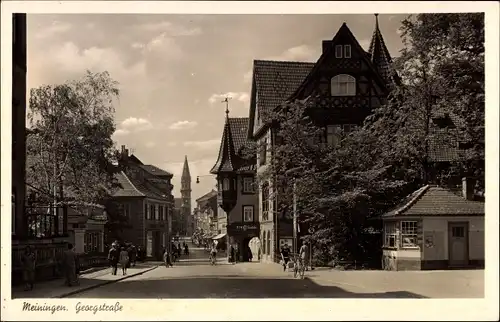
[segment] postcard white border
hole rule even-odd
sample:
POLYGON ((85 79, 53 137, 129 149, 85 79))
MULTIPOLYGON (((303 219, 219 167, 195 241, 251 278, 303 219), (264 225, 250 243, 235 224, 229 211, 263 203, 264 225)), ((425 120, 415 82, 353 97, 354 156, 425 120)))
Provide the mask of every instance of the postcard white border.
MULTIPOLYGON (((499 234, 498 205, 498 159, 499 81, 498 77, 499 65, 499 5, 495 2, 451 2, 429 1, 331 2, 299 1, 286 3, 271 1, 220 2, 204 1, 156 1, 2 1, 1 6, 1 103, 1 185, 1 211, 2 215, 1 240, 2 320, 78 320, 263 320, 406 320, 452 320, 473 321, 498 319, 498 238, 499 234), (487 163, 486 237, 485 299, 426 300, 338 299, 306 299, 282 300, 278 299, 224 300, 163 300, 160 305, 157 300, 118 300, 125 308, 119 313, 77 314, 72 312, 51 314, 25 312, 21 311, 23 300, 10 300, 11 232, 10 200, 11 180, 11 123, 11 84, 12 80, 11 63, 12 24, 10 15, 14 12, 39 13, 125 13, 232 14, 236 13, 245 14, 320 14, 378 13, 485 12, 486 54, 486 121, 487 163)), ((38 304, 63 304, 72 308, 79 300, 53 299, 41 299, 38 304)), ((117 300, 94 300, 84 300, 88 304, 113 303, 117 300)))

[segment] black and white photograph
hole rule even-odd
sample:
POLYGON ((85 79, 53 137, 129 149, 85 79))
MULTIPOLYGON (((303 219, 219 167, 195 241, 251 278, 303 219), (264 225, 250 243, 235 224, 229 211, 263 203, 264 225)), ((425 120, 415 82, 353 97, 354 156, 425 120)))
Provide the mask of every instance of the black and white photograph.
MULTIPOLYGON (((59 9, 32 12, 11 7, 8 14, 2 13, 2 57, 2 101, 2 306, 10 299, 13 309, 2 320, 29 313, 32 318, 63 319, 153 319, 156 315, 137 313, 137 300, 162 300, 161 306, 175 300, 248 299, 246 303, 204 304, 211 316, 227 320, 228 305, 247 319, 266 319, 265 311, 253 318, 259 300, 302 299, 330 300, 333 305, 341 299, 405 299, 417 302, 421 299, 459 299, 492 300, 478 305, 498 315, 498 256, 498 231, 498 47, 492 54, 486 43, 498 45, 498 4, 478 2, 477 10, 460 11, 448 4, 439 10, 391 10, 389 2, 365 2, 369 11, 350 1, 353 13, 345 13, 346 3, 336 13, 337 2, 321 2, 316 12, 265 12, 266 4, 255 4, 256 11, 222 12, 226 1, 211 2, 218 9, 193 11, 146 10, 137 2, 138 11, 127 11, 135 1, 109 3, 109 12, 64 11, 63 1, 59 9), (122 305, 122 315, 102 315, 92 304, 122 305), (11 188, 11 208, 6 202, 11 188)), ((270 320, 293 316, 279 314, 296 304, 266 305, 270 320)), ((154 301, 140 309, 162 312, 154 301)), ((272 8, 295 6, 292 2, 273 2, 272 8)), ((294 319, 315 320, 312 312, 294 319)), ((414 319, 408 311, 395 319, 414 319)))

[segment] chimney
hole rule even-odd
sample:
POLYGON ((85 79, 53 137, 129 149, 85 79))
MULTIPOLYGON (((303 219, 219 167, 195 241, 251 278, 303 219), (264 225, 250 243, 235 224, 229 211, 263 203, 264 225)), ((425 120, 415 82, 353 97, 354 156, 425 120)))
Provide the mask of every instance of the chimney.
POLYGON ((467 200, 474 200, 476 179, 468 177, 464 177, 463 179, 462 177, 462 191, 463 197, 467 200))
POLYGON ((332 41, 330 40, 323 40, 322 43, 322 53, 324 54, 328 49, 329 48, 332 46, 332 41))

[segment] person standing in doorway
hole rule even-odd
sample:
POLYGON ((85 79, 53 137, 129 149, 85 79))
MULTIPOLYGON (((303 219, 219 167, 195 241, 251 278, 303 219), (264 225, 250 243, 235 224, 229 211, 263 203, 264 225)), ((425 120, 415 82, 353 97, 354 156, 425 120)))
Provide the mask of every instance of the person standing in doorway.
POLYGON ((23 272, 23 279, 25 283, 25 291, 32 290, 34 286, 35 275, 36 263, 36 254, 32 250, 30 246, 26 246, 24 253, 21 256, 21 260, 23 272))
POLYGON ((233 245, 231 243, 229 250, 229 262, 233 264, 235 263, 235 250, 233 245))

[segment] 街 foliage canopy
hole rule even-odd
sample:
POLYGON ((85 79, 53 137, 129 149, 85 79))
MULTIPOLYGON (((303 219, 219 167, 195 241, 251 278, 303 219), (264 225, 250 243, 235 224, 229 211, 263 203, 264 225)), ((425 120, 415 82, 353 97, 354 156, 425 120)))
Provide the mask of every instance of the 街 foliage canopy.
POLYGON ((305 239, 312 242, 318 261, 329 262, 380 260, 375 255, 381 248, 381 236, 370 233, 381 229, 379 216, 401 201, 405 196, 424 184, 436 183, 445 184, 464 175, 473 175, 480 179, 480 188, 484 187, 484 19, 481 13, 461 14, 425 14, 413 15, 402 21, 401 32, 404 47, 393 65, 402 81, 389 95, 387 104, 373 111, 363 124, 354 131, 342 134, 339 146, 322 143, 320 139, 325 130, 316 126, 312 111, 315 107, 314 97, 287 103, 264 116, 273 125, 277 132, 270 163, 259 180, 270 180, 279 196, 277 214, 291 217, 294 191, 301 220, 308 229, 305 239), (445 161, 436 156, 436 143, 439 149, 462 146, 458 155, 452 154, 445 161), (438 124, 443 119, 452 121, 453 126, 444 128, 438 124), (448 160, 445 167, 439 164, 448 160))

